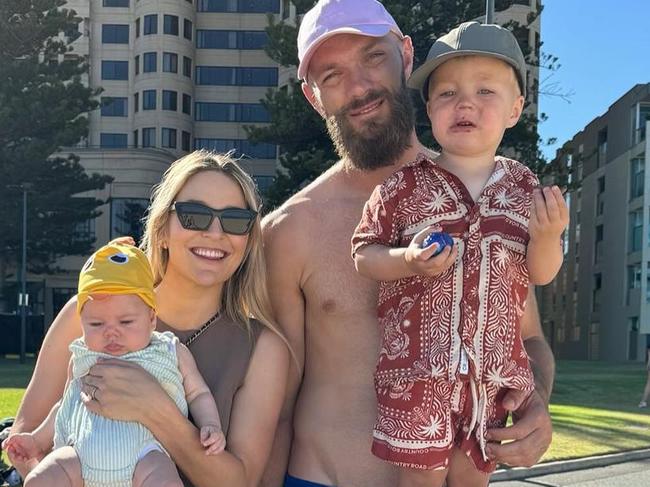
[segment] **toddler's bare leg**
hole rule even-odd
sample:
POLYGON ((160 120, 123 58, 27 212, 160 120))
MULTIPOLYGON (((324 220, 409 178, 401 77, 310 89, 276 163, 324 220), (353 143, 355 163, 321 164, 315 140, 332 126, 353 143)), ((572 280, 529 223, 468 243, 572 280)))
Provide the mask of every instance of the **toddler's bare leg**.
POLYGON ((443 487, 448 470, 446 469, 430 470, 426 470, 407 468, 399 468, 399 487, 443 487))
POLYGON ((133 487, 184 487, 179 475, 175 465, 169 457, 160 451, 152 451, 144 456, 137 464, 134 472, 133 483, 133 487))
POLYGON ((27 476, 24 483, 24 487, 49 487, 53 486, 70 487, 83 487, 81 464, 74 448, 67 446, 55 450, 48 454, 27 476))
POLYGON ((490 475, 481 471, 477 470, 473 462, 469 459, 467 455, 457 448, 454 448, 450 459, 449 473, 447 477, 447 487, 487 487, 490 475))

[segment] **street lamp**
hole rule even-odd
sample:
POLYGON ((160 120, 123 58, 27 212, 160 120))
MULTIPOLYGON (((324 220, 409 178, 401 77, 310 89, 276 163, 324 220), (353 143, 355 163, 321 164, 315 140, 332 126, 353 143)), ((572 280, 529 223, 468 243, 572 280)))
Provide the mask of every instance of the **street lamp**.
POLYGON ((21 286, 18 303, 20 310, 21 321, 20 334, 20 363, 25 363, 26 357, 26 318, 28 302, 28 297, 26 287, 26 279, 27 273, 26 269, 27 255, 27 194, 32 188, 32 183, 22 183, 22 184, 10 187, 22 190, 23 199, 22 212, 22 247, 21 270, 20 274, 21 286))
POLYGON ((486 7, 486 19, 485 23, 488 24, 493 24, 494 22, 494 0, 487 0, 486 7))

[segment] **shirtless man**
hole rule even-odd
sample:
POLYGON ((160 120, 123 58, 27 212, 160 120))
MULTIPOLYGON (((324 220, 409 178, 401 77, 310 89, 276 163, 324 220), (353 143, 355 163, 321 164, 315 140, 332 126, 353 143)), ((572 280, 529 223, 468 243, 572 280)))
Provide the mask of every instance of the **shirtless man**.
MULTIPOLYGON (((404 82, 412 70, 413 50, 410 38, 403 35, 384 7, 374 0, 322 0, 303 18, 298 39, 300 63, 297 76, 304 81, 302 90, 313 107, 323 116, 341 159, 335 165, 265 218, 264 225, 270 291, 276 316, 304 367, 301 384, 295 371, 291 375, 286 408, 263 484, 269 487, 280 487, 285 470, 289 473, 284 486, 394 487, 397 483, 395 469, 370 454, 371 432, 376 413, 373 373, 378 354, 379 332, 376 314, 377 284, 358 275, 350 255, 350 240, 371 190, 399 167, 415 158, 419 152, 429 152, 416 138, 412 105, 404 82)), ((514 465, 532 465, 550 445, 551 427, 547 406, 554 374, 553 356, 542 335, 532 292, 522 326, 522 333, 534 370, 538 389, 526 400, 512 392, 504 400, 505 408, 515 411, 515 426, 491 432, 494 440, 511 439, 516 441, 507 445, 490 444, 488 453, 498 461, 514 465)))

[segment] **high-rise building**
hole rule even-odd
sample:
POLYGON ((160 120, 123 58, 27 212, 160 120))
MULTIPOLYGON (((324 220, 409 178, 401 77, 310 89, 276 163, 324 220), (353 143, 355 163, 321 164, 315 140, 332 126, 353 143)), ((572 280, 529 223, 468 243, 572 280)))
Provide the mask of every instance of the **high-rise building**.
MULTIPOLYGON (((266 55, 268 13, 274 14, 277 20, 288 17, 291 7, 289 1, 271 0, 69 0, 65 7, 75 10, 82 20, 79 26, 81 36, 73 44, 74 50, 65 56, 85 56, 90 66, 87 82, 91 87, 102 88, 101 107, 89 114, 89 135, 71 150, 80 157, 80 161, 87 171, 111 175, 115 180, 94 195, 107 203, 100 208, 102 215, 79 228, 79 232, 90 233, 100 244, 121 235, 138 233, 138 221, 147 206, 152 189, 172 161, 195 149, 204 148, 224 152, 232 150, 262 190, 271 183, 277 167, 277 146, 269 144, 252 144, 247 137, 244 126, 269 123, 269 115, 260 102, 269 88, 276 88, 286 71, 266 55)), ((83 257, 65 257, 56 264, 70 271, 50 276, 38 276, 44 283, 37 300, 32 299, 35 313, 45 313, 46 323, 76 290, 77 273, 83 262, 83 257)))
POLYGON ((572 169, 571 179, 579 185, 568 197, 571 222, 565 236, 565 260, 561 271, 553 283, 543 290, 541 302, 543 325, 557 358, 621 361, 643 361, 650 334, 650 182, 646 168, 650 166, 650 145, 647 138, 650 118, 650 83, 636 85, 610 106, 604 114, 594 119, 557 152, 557 161, 572 169))

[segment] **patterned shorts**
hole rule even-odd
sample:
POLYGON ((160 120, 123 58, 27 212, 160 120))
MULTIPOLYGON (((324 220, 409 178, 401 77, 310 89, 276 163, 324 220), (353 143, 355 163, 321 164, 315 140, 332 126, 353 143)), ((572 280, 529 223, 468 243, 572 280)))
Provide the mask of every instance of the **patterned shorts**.
MULTIPOLYGON (((497 464, 484 458, 477 434, 479 429, 469 430, 472 420, 472 399, 469 381, 462 381, 455 388, 453 383, 429 378, 412 381, 390 387, 377 388, 378 398, 378 418, 373 431, 372 453, 378 457, 400 467, 420 469, 448 469, 452 450, 456 447, 465 453, 480 472, 490 473, 495 470, 497 464)), ((488 404, 484 418, 487 428, 502 427, 506 423, 508 412, 500 406, 506 390, 502 389, 488 404)))

